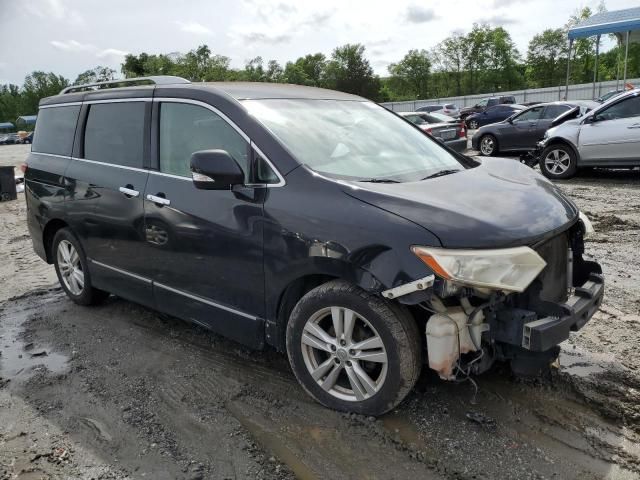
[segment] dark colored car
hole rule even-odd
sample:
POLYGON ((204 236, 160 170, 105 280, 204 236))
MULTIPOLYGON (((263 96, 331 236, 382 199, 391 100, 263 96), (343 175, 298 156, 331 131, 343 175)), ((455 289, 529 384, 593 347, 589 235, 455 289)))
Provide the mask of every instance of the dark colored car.
POLYGON ((502 104, 491 107, 480 113, 469 115, 466 119, 465 123, 469 129, 474 130, 486 125, 502 121, 527 107, 515 104, 502 104))
POLYGON ((575 108, 578 108, 578 116, 583 115, 600 104, 590 101, 576 101, 574 102, 554 102, 536 105, 521 111, 500 122, 483 126, 476 131, 472 138, 472 148, 479 150, 481 154, 488 156, 494 155, 500 152, 517 151, 528 151, 535 150, 537 142, 543 137, 545 132, 552 124, 553 120, 575 108))
POLYGON ((123 82, 68 87, 59 95, 41 100, 34 141, 25 172, 27 221, 36 253, 54 266, 63 289, 71 300, 82 305, 99 304, 111 293, 208 328, 256 349, 269 345, 287 353, 293 371, 305 390, 326 407, 376 416, 394 408, 413 387, 425 362, 447 380, 488 370, 495 361, 509 362, 513 371, 534 373, 556 359, 562 341, 589 320, 602 301, 604 285, 599 264, 583 259, 584 239, 590 224, 563 192, 529 167, 505 159, 485 159, 482 163, 456 153, 387 109, 354 95, 309 87, 263 83, 192 83, 172 76, 125 81, 137 87, 110 88, 123 82))
POLYGON ((498 97, 489 97, 482 100, 473 106, 460 109, 460 118, 464 120, 469 116, 476 113, 480 113, 494 106, 504 104, 515 104, 516 102, 514 96, 500 96, 498 97))
POLYGON ((402 112, 398 114, 417 126, 425 132, 437 139, 440 140, 447 146, 458 152, 461 152, 467 149, 467 137, 465 125, 461 122, 444 115, 436 113, 410 112, 402 112))

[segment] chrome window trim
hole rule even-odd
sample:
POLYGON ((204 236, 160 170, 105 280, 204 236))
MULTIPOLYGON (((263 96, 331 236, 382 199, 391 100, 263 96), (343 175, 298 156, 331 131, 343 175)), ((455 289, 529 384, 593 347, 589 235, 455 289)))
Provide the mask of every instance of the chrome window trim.
POLYGON ((80 106, 84 103, 82 101, 79 101, 75 102, 60 103, 56 104, 44 105, 39 106, 39 109, 43 109, 60 107, 73 106, 80 106))
POLYGON ((257 320, 258 317, 246 313, 232 308, 224 305, 219 304, 203 297, 185 292, 154 281, 153 283, 154 287, 158 287, 169 291, 206 304, 252 320, 257 320))
POLYGON ((134 97, 130 98, 118 98, 114 99, 92 100, 88 100, 81 103, 88 105, 95 104, 117 103, 138 102, 151 102, 153 98, 149 97, 134 97))
POLYGON ((91 263, 109 270, 115 271, 116 272, 136 279, 144 282, 148 284, 152 284, 153 283, 151 279, 137 275, 122 269, 108 265, 93 259, 89 259, 90 263, 91 263))
POLYGON ((149 173, 161 176, 163 176, 180 180, 192 182, 192 178, 168 173, 162 172, 155 170, 149 170, 149 173))
POLYGON ((104 162, 87 159, 80 158, 76 157, 71 157, 71 160, 89 163, 99 165, 106 166, 135 171, 146 173, 150 173, 150 170, 142 168, 126 166, 104 162))
MULTIPOLYGON (((287 184, 283 176, 271 161, 257 146, 243 130, 234 123, 231 119, 218 109, 209 104, 201 101, 183 98, 165 97, 154 97, 152 102, 157 103, 165 102, 174 103, 180 103, 196 105, 207 109, 215 113, 219 116, 237 132, 241 135, 246 142, 263 158, 275 173, 279 180, 277 183, 267 184, 248 184, 245 186, 263 186, 268 188, 281 187, 287 184)), ((157 172, 166 175, 172 175, 162 172, 157 172)), ((179 177, 182 178, 192 180, 188 177, 179 177)))
POLYGON ((41 155, 53 157, 58 158, 67 159, 71 159, 73 158, 69 155, 64 155, 54 154, 50 153, 42 152, 31 151, 30 154, 37 155, 41 155))

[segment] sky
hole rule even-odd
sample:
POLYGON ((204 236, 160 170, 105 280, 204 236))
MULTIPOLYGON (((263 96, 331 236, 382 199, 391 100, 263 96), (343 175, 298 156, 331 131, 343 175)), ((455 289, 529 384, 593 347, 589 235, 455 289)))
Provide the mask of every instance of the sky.
MULTIPOLYGON (((601 0, 270 0, 28 0, 24 1, 0 0, 0 83, 22 84, 25 76, 35 70, 53 71, 73 81, 79 73, 99 65, 109 66, 119 72, 125 54, 186 52, 206 43, 214 53, 230 57, 232 66, 241 68, 247 60, 259 55, 266 61, 273 58, 282 64, 309 53, 323 52, 328 56, 335 47, 347 43, 363 43, 366 47, 366 53, 376 73, 386 76, 389 63, 399 61, 409 49, 429 49, 454 32, 468 32, 475 21, 503 26, 508 30, 521 53, 525 55, 529 40, 544 29, 561 27, 576 10, 585 6, 595 9, 601 0)), ((605 0, 608 11, 633 7, 636 0, 605 0)))

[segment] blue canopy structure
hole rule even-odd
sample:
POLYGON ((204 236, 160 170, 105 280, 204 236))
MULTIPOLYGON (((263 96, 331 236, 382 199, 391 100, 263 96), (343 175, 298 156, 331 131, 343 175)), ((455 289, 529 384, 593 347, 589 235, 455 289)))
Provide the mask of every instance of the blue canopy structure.
POLYGON ((594 71, 593 92, 595 97, 595 91, 597 79, 597 68, 599 52, 600 38, 602 34, 614 34, 618 39, 620 46, 624 40, 625 46, 623 86, 626 84, 627 72, 628 51, 630 42, 636 42, 640 41, 640 7, 632 8, 595 14, 570 28, 568 32, 569 44, 569 55, 567 69, 567 79, 565 93, 565 97, 567 96, 570 77, 570 69, 571 53, 574 40, 584 38, 595 36, 597 37, 596 48, 596 57, 594 71))
POLYGON ((14 127, 13 123, 7 122, 0 122, 0 130, 10 130, 14 129, 14 127))
POLYGON ((37 115, 25 115, 17 118, 17 122, 18 124, 29 125, 33 125, 36 123, 37 115))

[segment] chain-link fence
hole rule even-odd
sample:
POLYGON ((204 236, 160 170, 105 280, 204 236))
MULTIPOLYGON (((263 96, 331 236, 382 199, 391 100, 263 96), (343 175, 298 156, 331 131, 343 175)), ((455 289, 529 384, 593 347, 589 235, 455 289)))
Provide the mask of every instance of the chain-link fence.
MULTIPOLYGON (((496 96, 513 95, 517 103, 521 104, 529 102, 549 102, 563 100, 565 93, 565 85, 561 86, 492 93, 453 97, 428 99, 411 101, 382 103, 382 105, 394 111, 414 111, 422 106, 430 104, 454 104, 461 108, 474 105, 484 98, 496 96)), ((568 100, 587 99, 596 98, 612 90, 624 88, 622 81, 606 81, 597 83, 594 97, 593 95, 593 83, 570 85, 568 92, 568 100)), ((631 79, 626 82, 640 87, 640 79, 631 79)))

